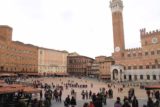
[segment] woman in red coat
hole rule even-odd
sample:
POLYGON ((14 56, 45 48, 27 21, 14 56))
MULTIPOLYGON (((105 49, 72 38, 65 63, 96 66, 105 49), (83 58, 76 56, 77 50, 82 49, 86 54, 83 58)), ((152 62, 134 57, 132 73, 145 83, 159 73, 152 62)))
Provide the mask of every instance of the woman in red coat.
POLYGON ((89 105, 89 107, 95 107, 92 101, 91 101, 89 105))

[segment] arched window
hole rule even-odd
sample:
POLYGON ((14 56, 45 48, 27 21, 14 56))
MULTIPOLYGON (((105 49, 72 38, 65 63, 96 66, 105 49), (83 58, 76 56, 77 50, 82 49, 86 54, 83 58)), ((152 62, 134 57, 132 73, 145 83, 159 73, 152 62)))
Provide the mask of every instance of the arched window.
POLYGON ((133 80, 132 79, 132 75, 129 75, 129 81, 133 80))
POLYGON ((153 75, 153 80, 156 80, 156 75, 153 75))
POLYGON ((150 80, 150 75, 147 75, 147 80, 150 80))
POLYGON ((140 79, 143 80, 143 75, 140 75, 140 79))
POLYGON ((137 75, 134 75, 134 80, 137 80, 137 75))
POLYGON ((126 79, 126 75, 124 75, 124 79, 126 79))

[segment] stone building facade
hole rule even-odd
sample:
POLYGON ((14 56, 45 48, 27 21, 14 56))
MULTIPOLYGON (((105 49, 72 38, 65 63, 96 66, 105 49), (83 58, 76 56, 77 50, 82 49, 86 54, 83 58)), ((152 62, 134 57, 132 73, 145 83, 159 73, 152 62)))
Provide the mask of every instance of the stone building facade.
POLYGON ((84 76, 88 76, 88 71, 90 71, 91 67, 92 62, 93 64, 94 59, 84 56, 78 55, 75 56, 71 55, 70 57, 70 54, 67 58, 67 72, 71 75, 84 76))
POLYGON ((99 70, 100 65, 99 64, 95 59, 93 63, 91 63, 91 66, 88 72, 87 70, 88 73, 88 76, 92 78, 99 78, 100 71, 99 70))
POLYGON ((110 71, 111 67, 114 63, 114 61, 112 57, 101 56, 97 56, 95 59, 95 60, 99 65, 99 78, 105 80, 110 80, 111 78, 111 72, 110 71))
POLYGON ((21 42, 17 41, 12 41, 12 28, 6 25, 0 25, 0 72, 7 73, 33 73, 38 72, 38 51, 37 47, 30 44, 25 44, 21 42))
POLYGON ((114 52, 112 55, 113 59, 115 60, 115 64, 111 66, 111 80, 116 81, 143 81, 147 82, 152 81, 159 81, 160 79, 160 30, 150 31, 152 32, 146 32, 146 29, 141 29, 140 32, 141 46, 140 48, 126 49, 125 48, 124 38, 123 23, 123 17, 122 13, 123 9, 123 2, 120 0, 113 0, 110 2, 110 6, 112 13, 113 35, 114 45, 114 52))
POLYGON ((67 60, 68 52, 66 51, 62 51, 50 49, 44 48, 38 48, 38 72, 42 74, 51 74, 62 73, 66 73, 67 71, 67 60))

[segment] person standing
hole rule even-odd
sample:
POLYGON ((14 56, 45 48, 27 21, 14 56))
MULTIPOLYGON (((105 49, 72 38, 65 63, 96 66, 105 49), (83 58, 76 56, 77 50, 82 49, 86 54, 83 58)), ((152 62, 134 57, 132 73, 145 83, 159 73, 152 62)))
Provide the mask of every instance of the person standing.
POLYGON ((138 101, 135 95, 132 102, 132 107, 139 107, 138 101))
POLYGON ((92 91, 90 89, 89 94, 89 99, 93 98, 92 97, 92 91))
POLYGON ((61 103, 62 97, 62 89, 60 89, 58 97, 60 98, 58 98, 61 103))
POLYGON ((117 101, 115 102, 114 107, 122 107, 122 105, 120 101, 120 97, 117 97, 117 101))
POLYGON ((87 89, 85 93, 86 99, 88 99, 88 93, 87 89))
POLYGON ((89 107, 95 107, 92 101, 91 101, 89 105, 89 107))
POLYGON ((152 97, 149 97, 147 103, 147 107, 154 107, 154 104, 152 99, 150 98, 152 97))
POLYGON ((128 100, 125 100, 123 106, 121 107, 131 107, 131 105, 130 105, 128 100))
POLYGON ((40 100, 42 100, 43 94, 42 89, 40 92, 40 100))
POLYGON ((89 107, 88 103, 84 103, 83 107, 89 107))
POLYGON ((68 95, 65 100, 64 103, 64 105, 65 107, 69 107, 70 103, 71 99, 70 101, 70 96, 68 95))
POLYGON ((76 100, 72 95, 71 102, 70 100, 71 107, 75 107, 77 104, 76 105, 76 100))

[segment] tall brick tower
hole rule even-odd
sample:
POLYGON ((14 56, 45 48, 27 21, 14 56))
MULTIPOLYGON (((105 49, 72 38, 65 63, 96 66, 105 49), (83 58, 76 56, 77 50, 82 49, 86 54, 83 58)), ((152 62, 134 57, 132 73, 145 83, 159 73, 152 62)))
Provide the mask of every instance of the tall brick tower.
POLYGON ((123 2, 120 0, 111 0, 110 3, 110 7, 112 12, 112 16, 113 32, 114 48, 114 52, 119 52, 124 50, 125 48, 124 37, 123 22, 123 18, 122 14, 123 8, 123 2))
POLYGON ((12 28, 10 26, 4 25, 0 25, 0 39, 6 42, 11 42, 12 40, 12 28))

